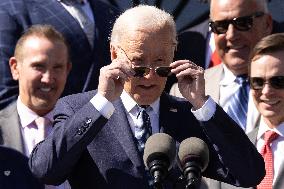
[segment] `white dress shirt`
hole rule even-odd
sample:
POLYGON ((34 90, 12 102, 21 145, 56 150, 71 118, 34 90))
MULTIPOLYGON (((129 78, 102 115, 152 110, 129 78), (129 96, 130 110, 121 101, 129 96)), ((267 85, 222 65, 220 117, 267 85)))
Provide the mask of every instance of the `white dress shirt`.
MULTIPOLYGON (((83 0, 84 3, 81 4, 81 7, 84 12, 88 17, 89 19, 95 23, 93 12, 88 1, 89 0, 83 0)), ((82 22, 78 16, 74 14, 73 13, 72 9, 69 8, 71 7, 67 4, 63 2, 65 1, 59 0, 58 0, 63 7, 79 22, 81 27, 82 27, 81 24, 82 22)))
POLYGON ((257 136, 257 141, 256 146, 258 151, 260 152, 264 145, 264 133, 269 130, 272 130, 279 134, 278 138, 273 141, 272 140, 271 147, 273 155, 274 173, 273 183, 274 183, 276 178, 280 171, 280 169, 283 165, 284 167, 284 122, 279 125, 275 128, 273 129, 269 128, 262 118, 260 120, 259 128, 257 136))
MULTIPOLYGON (((24 105, 21 100, 18 96, 17 103, 17 109, 20 120, 21 128, 22 135, 24 140, 23 142, 25 147, 25 155, 29 157, 32 151, 36 144, 36 137, 39 133, 38 132, 37 126, 35 125, 34 120, 39 117, 39 116, 25 105, 24 105)), ((64 183, 58 186, 54 186, 48 185, 45 186, 46 189, 64 189, 66 185, 66 188, 70 188, 67 182, 64 182, 64 183)), ((44 117, 48 118, 52 123, 53 121, 53 113, 52 111, 47 114, 44 117)), ((48 130, 47 128, 48 133, 50 133, 52 129, 52 125, 48 125, 48 130)))
MULTIPOLYGON (((93 105, 105 118, 109 119, 113 113, 115 109, 112 103, 110 102, 101 95, 98 92, 90 101, 93 105)), ((124 105, 127 111, 127 117, 130 125, 133 132, 134 134, 134 126, 136 117, 138 113, 138 109, 136 109, 136 104, 137 104, 131 96, 124 91, 123 91, 121 95, 121 98, 124 105)), ((191 110, 195 117, 200 121, 208 121, 214 114, 216 110, 216 104, 211 97, 209 97, 205 104, 199 109, 195 111, 191 110)), ((149 114, 151 122, 152 132, 154 133, 158 133, 160 129, 159 126, 159 115, 160 99, 159 97, 156 101, 149 105, 153 108, 151 112, 146 112, 149 114)))
MULTIPOLYGON (((22 135, 24 139, 25 153, 25 155, 29 157, 29 156, 31 153, 36 144, 35 139, 36 141, 36 137, 38 134, 37 126, 35 125, 34 120, 39 117, 39 116, 25 105, 24 105, 19 97, 18 96, 17 103, 17 108, 20 120, 22 135)), ((48 118, 52 123, 53 121, 52 112, 49 112, 48 114, 44 116, 44 117, 48 118)), ((49 125, 48 127, 48 131, 49 133, 52 129, 52 125, 49 125)))
MULTIPOLYGON (((231 96, 235 94, 239 87, 239 86, 240 85, 235 82, 236 76, 227 68, 225 64, 223 64, 224 70, 222 78, 221 76, 220 87, 220 92, 219 103, 222 108, 223 106, 223 108, 226 113, 228 109, 228 106, 231 96)), ((255 128, 255 123, 259 116, 258 110, 257 110, 253 101, 252 95, 250 91, 249 94, 248 108, 247 115, 246 128, 245 132, 247 133, 251 131, 255 128)))

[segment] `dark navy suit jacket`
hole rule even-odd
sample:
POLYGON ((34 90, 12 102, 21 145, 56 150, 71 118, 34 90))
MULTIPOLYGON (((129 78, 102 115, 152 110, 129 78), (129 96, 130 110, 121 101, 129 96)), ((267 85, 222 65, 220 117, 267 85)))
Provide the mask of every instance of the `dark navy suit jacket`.
POLYGON ((65 36, 70 46, 70 54, 73 67, 69 75, 63 95, 73 94, 98 88, 97 87, 99 72, 99 68, 110 63, 109 43, 108 38, 114 21, 119 12, 113 7, 99 0, 89 0, 92 9, 94 14, 95 26, 94 48, 92 49, 83 30, 78 23, 60 3, 56 0, 7 0, 3 1, 0 1, 0 109, 2 109, 18 97, 18 84, 12 78, 8 62, 10 57, 13 56, 15 45, 22 33, 30 26, 36 24, 49 24, 53 26, 65 36))
MULTIPOLYGON (((39 178, 46 183, 53 184, 58 184, 68 179, 73 189, 85 188, 108 189, 123 189, 127 188, 144 189, 148 188, 144 165, 136 146, 134 137, 127 119, 126 111, 120 98, 114 102, 115 111, 108 121, 94 107, 89 101, 95 94, 95 90, 87 93, 73 95, 62 98, 56 106, 54 128, 52 133, 43 142, 38 144, 33 151, 30 158, 29 164, 33 173, 39 178)), ((206 122, 201 122, 197 121, 191 112, 191 105, 186 101, 168 95, 165 93, 161 96, 160 103, 160 131, 170 135, 178 142, 192 136, 198 137, 202 139, 208 144, 210 161, 207 169, 203 172, 203 176, 208 177, 237 185, 248 186, 252 186, 261 181, 264 175, 264 164, 261 156, 238 125, 237 126, 218 105, 213 118, 206 122)), ((177 187, 173 186, 181 172, 177 168, 173 168, 166 179, 165 188, 169 189, 178 188, 185 188, 177 183, 177 187)))
POLYGON ((0 188, 3 189, 44 189, 44 185, 39 182, 40 181, 35 178, 34 178, 29 168, 28 163, 28 158, 24 155, 17 151, 13 149, 1 146, 0 147, 0 188))

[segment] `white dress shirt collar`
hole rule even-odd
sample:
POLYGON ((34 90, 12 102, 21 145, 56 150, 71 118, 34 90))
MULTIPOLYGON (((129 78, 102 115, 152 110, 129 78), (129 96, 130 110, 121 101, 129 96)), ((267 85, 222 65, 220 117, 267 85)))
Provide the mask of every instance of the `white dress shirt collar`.
POLYGON ((229 70, 225 64, 223 64, 224 72, 223 76, 220 82, 220 85, 229 85, 233 83, 234 83, 234 82, 236 78, 236 76, 229 70))
POLYGON ((279 125, 276 127, 272 129, 268 127, 266 123, 264 122, 263 117, 261 117, 259 125, 259 128, 257 136, 257 140, 258 140, 263 137, 264 133, 269 130, 272 130, 278 134, 283 137, 284 135, 284 122, 283 122, 279 125))
MULTIPOLYGON (((17 102, 17 108, 20 119, 21 126, 24 128, 25 127, 32 123, 35 119, 39 117, 38 115, 24 104, 23 103, 20 98, 21 97, 18 97, 17 102)), ((52 115, 53 115, 52 111, 50 112, 43 117, 49 118, 49 120, 53 121, 53 119, 52 115)))
MULTIPOLYGON (((121 98, 122 102, 128 113, 134 108, 136 107, 137 103, 127 92, 123 90, 122 95, 121 93, 121 98)), ((159 114, 159 110, 160 98, 159 98, 151 104, 150 105, 155 113, 158 115, 159 114)))

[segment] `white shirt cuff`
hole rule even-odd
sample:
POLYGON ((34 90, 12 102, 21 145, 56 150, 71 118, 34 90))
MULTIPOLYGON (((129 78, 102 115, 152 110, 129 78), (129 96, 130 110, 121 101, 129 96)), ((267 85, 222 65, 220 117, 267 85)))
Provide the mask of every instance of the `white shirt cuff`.
POLYGON ((113 105, 113 104, 100 94, 98 92, 90 101, 93 105, 105 118, 109 119, 113 113, 115 109, 113 105))
POLYGON ((216 110, 216 104, 213 99, 209 96, 209 97, 202 107, 199 109, 195 110, 191 109, 192 114, 193 113, 197 120, 202 121, 208 121, 214 114, 216 110))

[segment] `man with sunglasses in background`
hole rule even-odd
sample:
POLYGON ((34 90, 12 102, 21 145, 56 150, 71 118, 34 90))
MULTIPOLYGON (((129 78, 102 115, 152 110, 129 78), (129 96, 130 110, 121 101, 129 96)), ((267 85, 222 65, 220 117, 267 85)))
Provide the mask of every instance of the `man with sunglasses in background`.
MULTIPOLYGON (((258 189, 282 189, 284 186, 284 161, 283 157, 284 151, 284 77, 284 33, 279 33, 277 34, 269 35, 257 43, 251 54, 251 61, 249 64, 249 78, 252 96, 253 100, 260 115, 260 119, 255 124, 255 129, 248 134, 250 139, 264 159, 265 163, 266 175, 260 184, 254 187, 258 189)), ((209 184, 209 189, 234 189, 241 188, 224 183, 222 183, 211 180, 209 184)))
MULTIPOLYGON (((164 11, 152 6, 141 5, 130 9, 125 12, 116 20, 111 34, 110 50, 112 61, 109 65, 102 68, 100 73, 98 90, 81 94, 77 94, 62 98, 58 103, 55 109, 55 122, 53 132, 41 143, 37 145, 33 151, 29 162, 32 172, 43 181, 50 184, 59 184, 67 178, 72 188, 121 189, 129 188, 142 189, 152 188, 153 181, 145 167, 142 158, 145 142, 149 135, 157 133, 166 133, 171 135, 178 143, 191 136, 199 137, 207 143, 209 150, 209 164, 202 174, 208 177, 239 186, 249 187, 258 184, 264 176, 264 169, 263 160, 245 134, 233 120, 209 97, 204 94, 204 70, 189 61, 184 60, 172 63, 176 42, 176 29, 173 17, 164 11), (170 73, 176 74, 182 92, 186 100, 173 97, 163 92, 167 78, 170 73)), ((179 183, 178 177, 182 174, 176 165, 169 171, 164 183, 164 189, 185 188, 184 183, 179 183)))
MULTIPOLYGON (((211 0, 210 9, 210 21, 209 25, 214 35, 216 49, 222 61, 222 64, 206 70, 205 73, 206 87, 205 85, 206 94, 208 94, 241 126, 246 133, 250 132, 259 116, 249 93, 249 87, 247 78, 248 70, 249 54, 257 42, 262 38, 270 34, 272 30, 272 19, 267 7, 267 3, 266 0, 211 0)), ((178 86, 174 85, 171 90, 171 94, 177 96, 181 96, 178 90, 178 86)))
POLYGON ((284 151, 284 79, 284 33, 279 33, 268 36, 264 38, 257 44, 252 53, 252 60, 249 68, 250 84, 254 102, 261 116, 260 120, 256 124, 256 128, 252 132, 248 134, 251 140, 256 146, 259 152, 262 154, 265 161, 266 175, 260 185, 258 185, 257 189, 268 188, 279 189, 284 187, 284 161, 283 157, 284 151))

